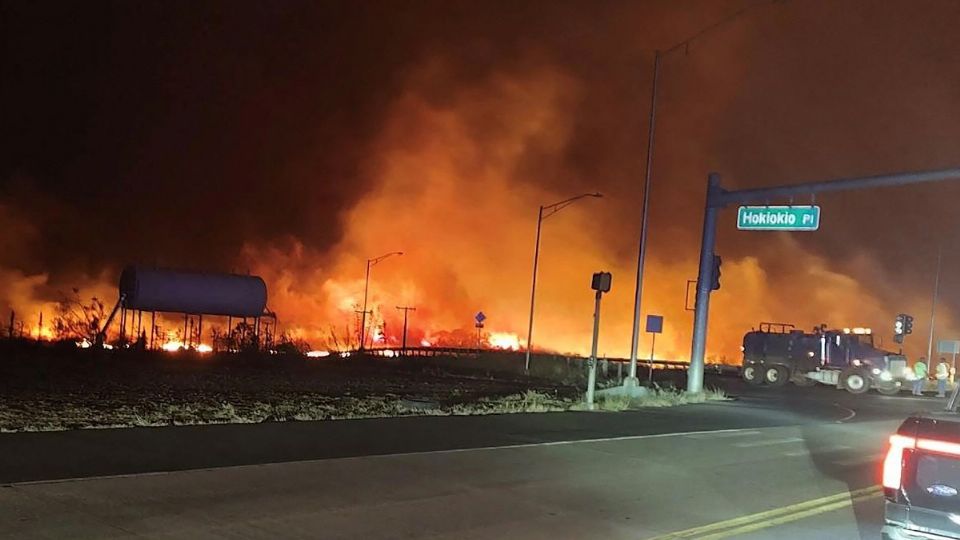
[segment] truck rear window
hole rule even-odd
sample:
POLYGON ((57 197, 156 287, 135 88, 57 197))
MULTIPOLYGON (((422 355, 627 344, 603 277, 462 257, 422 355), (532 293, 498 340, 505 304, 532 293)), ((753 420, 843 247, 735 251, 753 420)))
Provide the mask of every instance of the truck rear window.
POLYGON ((954 512, 960 511, 960 459, 956 456, 949 456, 919 451, 914 451, 911 461, 915 464, 912 485, 906 488, 912 504, 935 510, 954 512))

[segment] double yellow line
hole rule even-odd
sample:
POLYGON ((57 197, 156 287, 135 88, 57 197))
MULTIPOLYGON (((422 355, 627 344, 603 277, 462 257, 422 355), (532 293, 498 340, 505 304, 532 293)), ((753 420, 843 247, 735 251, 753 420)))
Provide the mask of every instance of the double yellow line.
POLYGON ((682 539, 717 540, 760 530, 851 506, 856 503, 876 497, 881 494, 881 488, 875 486, 815 499, 754 514, 731 519, 655 537, 648 540, 678 540, 682 539))

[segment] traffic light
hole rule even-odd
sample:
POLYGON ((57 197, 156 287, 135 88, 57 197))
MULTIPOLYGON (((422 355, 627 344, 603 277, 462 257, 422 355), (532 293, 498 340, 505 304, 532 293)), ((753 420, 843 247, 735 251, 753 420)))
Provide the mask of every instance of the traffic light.
POLYGON ((894 327, 894 336, 901 336, 905 333, 906 319, 907 315, 901 313, 897 315, 895 320, 894 327))
POLYGON ((712 290, 720 290, 720 282, 722 259, 719 255, 714 254, 713 257, 712 290))
POLYGON ((899 344, 902 344, 906 335, 912 334, 913 330, 913 317, 908 314, 901 313, 896 316, 894 327, 894 341, 899 344))

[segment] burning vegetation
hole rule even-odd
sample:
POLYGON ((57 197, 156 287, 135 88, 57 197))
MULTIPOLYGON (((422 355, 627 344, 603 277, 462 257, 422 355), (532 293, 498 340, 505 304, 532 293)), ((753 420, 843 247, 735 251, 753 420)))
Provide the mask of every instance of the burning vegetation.
MULTIPOLYGON (((0 304, 6 336, 91 343, 116 298, 116 281, 124 263, 257 274, 265 279, 279 324, 259 332, 222 318, 195 325, 173 314, 137 324, 124 341, 167 349, 243 350, 255 339, 288 349, 332 353, 357 349, 364 333, 370 347, 398 347, 404 339, 404 306, 409 306, 406 343, 427 347, 525 348, 537 207, 580 193, 598 191, 606 197, 570 207, 543 223, 534 329, 535 345, 545 350, 584 355, 590 346, 592 272, 612 271, 614 288, 605 300, 600 355, 626 357, 630 343, 652 50, 678 42, 733 11, 728 2, 701 2, 697 10, 665 3, 532 4, 509 9, 494 23, 483 8, 441 3, 422 8, 356 7, 323 3, 216 12, 217 24, 155 25, 166 18, 146 7, 113 9, 115 35, 105 40, 75 19, 106 17, 93 8, 54 21, 24 4, 6 14, 14 21, 3 59, 17 77, 3 106, 7 139, 0 165, 0 304), (362 333, 366 260, 397 249, 405 254, 372 267, 362 333), (311 29, 339 15, 334 48, 311 29), (489 317, 478 336, 473 317, 479 310, 489 317), (83 95, 64 94, 63 87, 85 89, 83 95), (244 50, 228 63, 220 53, 244 50), (167 43, 161 54, 145 43, 167 43)), ((692 316, 683 303, 695 276, 704 179, 709 170, 723 172, 725 185, 744 187, 955 164, 957 71, 947 68, 959 34, 939 23, 960 17, 955 2, 932 3, 927 11, 875 5, 850 18, 833 18, 831 2, 760 6, 663 60, 652 182, 649 246, 642 311, 666 316, 656 358, 686 360, 692 316), (900 42, 885 39, 893 34, 915 36, 900 42), (862 55, 885 60, 862 65, 862 55)), ((738 362, 742 335, 761 321, 886 329, 898 311, 917 315, 917 335, 924 335, 937 244, 952 239, 954 186, 822 199, 823 227, 814 234, 737 233, 729 215, 721 219, 718 252, 724 257, 722 287, 713 297, 707 356, 713 361, 738 362)), ((938 336, 956 334, 954 306, 945 301, 937 315, 938 336)), ((169 19, 193 21, 196 13, 165 5, 169 19)), ((960 262, 945 248, 945 276, 960 262)), ((955 296, 959 285, 944 279, 944 298, 955 296)), ((926 347, 917 340, 905 345, 913 357, 926 347)), ((108 342, 117 345, 118 322, 108 342)))

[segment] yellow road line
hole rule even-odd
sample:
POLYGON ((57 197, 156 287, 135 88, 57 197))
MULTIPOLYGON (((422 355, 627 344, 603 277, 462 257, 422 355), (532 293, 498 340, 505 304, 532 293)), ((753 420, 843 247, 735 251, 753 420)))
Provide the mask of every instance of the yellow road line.
POLYGON ((693 538, 704 540, 713 540, 769 527, 845 507, 880 494, 882 489, 875 486, 802 502, 770 510, 671 533, 655 537, 648 540, 675 540, 693 538))
POLYGON ((744 534, 784 524, 816 515, 832 511, 851 506, 856 503, 874 498, 879 494, 871 494, 845 500, 841 500, 824 506, 803 511, 756 523, 751 524, 702 537, 698 540, 717 540, 730 537, 736 535, 744 534))

